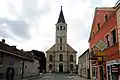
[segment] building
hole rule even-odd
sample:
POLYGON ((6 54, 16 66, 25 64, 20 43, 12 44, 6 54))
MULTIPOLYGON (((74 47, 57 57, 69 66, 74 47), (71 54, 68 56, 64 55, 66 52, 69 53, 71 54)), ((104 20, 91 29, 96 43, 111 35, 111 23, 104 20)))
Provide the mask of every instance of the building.
POLYGON ((46 72, 46 60, 45 53, 41 51, 35 50, 30 51, 34 54, 34 56, 38 61, 39 59, 39 72, 44 72, 42 71, 46 72))
POLYGON ((36 64, 35 61, 32 57, 32 55, 28 55, 28 54, 16 48, 16 46, 11 46, 7 44, 6 44, 4 39, 3 38, 1 42, 0 40, 0 80, 3 79, 1 80, 6 80, 6 76, 8 78, 10 78, 10 75, 13 79, 14 77, 14 80, 21 80, 21 78, 23 78, 33 76, 34 69, 35 70, 37 69, 35 68, 36 64))
POLYGON ((89 74, 89 49, 87 49, 84 53, 79 56, 78 61, 78 75, 82 76, 80 77, 88 78, 89 74))
POLYGON ((38 76, 39 74, 39 68, 38 70, 39 66, 39 60, 37 59, 36 58, 35 54, 33 52, 29 51, 21 51, 23 52, 27 55, 32 57, 30 58, 34 61, 32 62, 25 60, 22 61, 22 62, 24 66, 24 67, 23 70, 24 68, 23 73, 23 78, 31 77, 32 76, 38 76))
POLYGON ((90 35, 89 42, 89 46, 91 58, 90 62, 91 62, 90 66, 91 70, 90 69, 91 75, 91 79, 104 80, 119 80, 120 74, 120 34, 119 36, 120 31, 119 26, 120 28, 120 16, 119 18, 120 12, 120 2, 119 2, 113 7, 97 7, 95 10, 94 18, 93 21, 90 35))
POLYGON ((62 6, 61 9, 60 13, 59 18, 56 24, 56 41, 54 45, 47 51, 46 50, 47 55, 46 68, 47 72, 51 71, 54 72, 67 72, 74 71, 75 73, 76 69, 76 53, 77 53, 67 42, 67 25, 65 21, 62 9, 62 6))

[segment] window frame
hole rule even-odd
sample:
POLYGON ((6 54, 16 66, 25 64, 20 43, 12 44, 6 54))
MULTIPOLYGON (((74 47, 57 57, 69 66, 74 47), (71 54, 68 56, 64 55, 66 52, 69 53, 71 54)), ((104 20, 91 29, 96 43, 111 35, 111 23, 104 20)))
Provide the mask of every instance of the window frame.
POLYGON ((111 30, 112 44, 114 44, 117 43, 117 35, 116 34, 118 34, 116 33, 116 28, 114 28, 111 30), (113 35, 113 32, 115 30, 115 35, 113 35), (115 40, 114 40, 114 36, 115 36, 115 40), (115 42, 114 41, 115 41, 115 42))
POLYGON ((97 23, 97 24, 97 28, 99 32, 101 27, 100 22, 97 23))
POLYGON ((63 61, 63 54, 60 54, 59 57, 59 61, 63 61))
POLYGON ((107 22, 109 18, 108 13, 108 11, 104 16, 104 22, 107 22), (106 16, 107 16, 107 17, 106 18, 106 16))
POLYGON ((70 61, 73 62, 74 60, 73 59, 73 55, 71 53, 70 57, 70 61), (71 57, 72 55, 72 59, 71 57))
POLYGON ((49 61, 53 61, 53 55, 50 54, 49 57, 49 61))

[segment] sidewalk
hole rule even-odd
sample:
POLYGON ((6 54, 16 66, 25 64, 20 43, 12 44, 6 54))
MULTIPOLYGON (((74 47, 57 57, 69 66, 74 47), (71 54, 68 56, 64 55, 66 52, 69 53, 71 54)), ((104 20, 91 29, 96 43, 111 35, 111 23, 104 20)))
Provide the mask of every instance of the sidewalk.
POLYGON ((75 77, 74 75, 74 80, 90 80, 85 78, 84 78, 77 75, 75 77))
POLYGON ((36 76, 28 78, 20 79, 23 80, 31 80, 39 78, 40 78, 44 75, 39 75, 41 76, 36 76))

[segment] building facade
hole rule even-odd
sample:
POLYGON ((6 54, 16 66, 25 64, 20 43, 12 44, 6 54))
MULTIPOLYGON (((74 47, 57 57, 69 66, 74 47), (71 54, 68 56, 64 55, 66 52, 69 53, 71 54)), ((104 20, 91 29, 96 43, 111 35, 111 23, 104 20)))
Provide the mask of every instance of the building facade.
POLYGON ((78 75, 80 75, 82 77, 88 78, 89 74, 89 66, 90 68, 89 63, 89 49, 87 49, 84 53, 79 56, 78 61, 78 75))
POLYGON ((75 73, 76 67, 76 53, 77 53, 69 44, 68 46, 67 39, 67 25, 65 21, 62 9, 62 6, 61 9, 58 21, 56 25, 56 38, 55 42, 56 41, 54 45, 47 51, 46 52, 47 54, 46 67, 47 72, 51 71, 54 72, 67 72, 74 71, 75 73))
POLYGON ((120 74, 120 52, 119 54, 120 48, 120 42, 119 35, 120 37, 119 23, 120 25, 119 18, 119 9, 120 3, 119 3, 115 5, 117 6, 111 7, 106 7, 96 8, 94 17, 91 30, 89 41, 89 46, 91 58, 90 58, 91 78, 91 79, 104 80, 119 80, 120 74))
POLYGON ((35 63, 35 61, 32 56, 33 55, 30 55, 22 51, 17 49, 16 46, 11 46, 5 43, 5 42, 4 38, 1 42, 0 40, 0 80, 3 79, 1 80, 6 80, 6 78, 10 78, 8 79, 13 78, 15 80, 21 80, 21 78, 23 78, 33 76, 37 74, 38 75, 39 75, 38 66, 36 66, 40 63, 35 63))

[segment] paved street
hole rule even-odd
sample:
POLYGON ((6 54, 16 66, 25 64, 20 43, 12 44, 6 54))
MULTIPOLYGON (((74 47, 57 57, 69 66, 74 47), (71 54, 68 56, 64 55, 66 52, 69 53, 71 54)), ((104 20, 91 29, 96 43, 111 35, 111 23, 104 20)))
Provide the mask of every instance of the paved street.
POLYGON ((29 79, 24 79, 27 80, 87 80, 87 79, 79 77, 79 76, 67 74, 46 74, 40 77, 37 77, 29 79))

